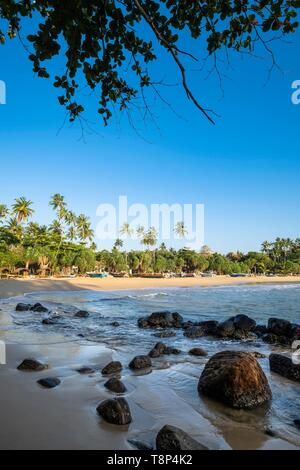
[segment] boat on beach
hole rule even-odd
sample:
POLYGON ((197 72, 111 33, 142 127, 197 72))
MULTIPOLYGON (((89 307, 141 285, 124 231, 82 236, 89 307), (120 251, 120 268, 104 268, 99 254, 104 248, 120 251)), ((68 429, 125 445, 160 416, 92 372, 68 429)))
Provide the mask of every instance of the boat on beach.
POLYGON ((107 278, 108 276, 108 274, 106 273, 89 272, 88 272, 86 273, 87 277, 94 278, 107 278))

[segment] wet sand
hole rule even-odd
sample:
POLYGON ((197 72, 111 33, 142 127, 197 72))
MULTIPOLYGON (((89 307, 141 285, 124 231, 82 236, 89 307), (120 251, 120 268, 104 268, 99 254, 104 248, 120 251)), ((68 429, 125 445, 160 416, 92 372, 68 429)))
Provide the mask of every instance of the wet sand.
POLYGON ((275 276, 271 277, 263 276, 257 276, 242 278, 233 278, 229 276, 220 276, 222 275, 211 278, 200 278, 202 277, 188 278, 154 279, 144 278, 116 278, 110 277, 103 279, 80 278, 70 279, 59 279, 51 278, 47 279, 17 280, 0 280, 0 298, 7 298, 22 295, 28 293, 46 291, 72 291, 87 290, 98 291, 105 290, 109 291, 114 290, 142 289, 151 288, 201 287, 205 287, 227 285, 285 283, 300 283, 300 276, 275 276))

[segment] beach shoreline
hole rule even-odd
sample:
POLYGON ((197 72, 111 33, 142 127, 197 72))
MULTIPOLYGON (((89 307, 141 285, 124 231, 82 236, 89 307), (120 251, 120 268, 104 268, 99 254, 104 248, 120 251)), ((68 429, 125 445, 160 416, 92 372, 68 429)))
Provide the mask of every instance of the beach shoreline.
MULTIPOLYGON (((198 402, 197 383, 206 359, 184 362, 184 372, 180 372, 183 364, 178 363, 167 369, 156 367, 154 373, 138 377, 129 372, 123 351, 112 344, 88 342, 83 339, 73 340, 51 331, 42 333, 25 329, 14 337, 13 320, 5 307, 0 316, 4 326, 0 337, 7 342, 7 365, 0 367, 0 379, 2 394, 0 412, 5 424, 0 432, 0 449, 36 449, 135 450, 129 440, 140 440, 154 446, 156 433, 167 423, 182 428, 194 438, 212 450, 223 449, 295 450, 300 448, 285 438, 268 436, 263 429, 252 427, 246 423, 233 423, 218 405, 198 402), (126 395, 134 417, 134 422, 129 428, 119 429, 106 423, 97 416, 96 409, 100 402, 114 396, 103 387, 106 380, 100 370, 112 360, 120 360, 124 365, 122 376, 128 389, 126 395), (166 384, 165 376, 168 370, 180 377, 184 385, 189 376, 189 398, 186 402, 166 384), (27 357, 32 357, 46 364, 50 364, 50 369, 42 372, 19 372, 16 367, 27 357), (59 377, 61 385, 53 390, 44 390, 37 384, 37 380, 48 377, 59 377), (84 366, 92 367, 97 373, 88 375, 79 375, 76 369, 84 366), (220 408, 223 417, 217 422, 213 413, 220 408)), ((300 283, 300 277, 253 278, 232 278, 225 276, 210 278, 145 279, 140 278, 126 279, 121 278, 93 279, 84 278, 62 279, 0 280, 0 298, 11 298, 33 293, 46 292, 115 291, 135 289, 153 289, 275 284, 300 283)), ((132 356, 144 352, 144 345, 131 352, 132 356)))
POLYGON ((96 278, 74 278, 58 279, 54 278, 40 279, 20 279, 0 280, 0 298, 10 298, 36 292, 75 291, 87 290, 94 291, 113 291, 137 289, 179 288, 200 287, 236 286, 241 285, 276 284, 300 283, 300 276, 275 276, 271 277, 265 276, 259 276, 242 278, 233 278, 229 276, 220 275, 210 278, 192 277, 194 278, 175 278, 167 279, 161 278, 157 279, 145 278, 118 278, 110 277, 102 279, 96 278))

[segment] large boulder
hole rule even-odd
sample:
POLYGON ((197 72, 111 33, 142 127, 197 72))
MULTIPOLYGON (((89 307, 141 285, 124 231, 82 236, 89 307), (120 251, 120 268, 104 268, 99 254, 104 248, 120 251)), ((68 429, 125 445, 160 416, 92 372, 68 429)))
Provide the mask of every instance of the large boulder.
POLYGON ((177 328, 181 328, 183 322, 183 318, 179 313, 175 312, 174 313, 167 311, 162 312, 156 312, 152 313, 149 317, 141 318, 138 321, 138 326, 141 328, 167 328, 172 327, 177 328))
POLYGON ((156 439, 156 449, 159 451, 180 451, 203 450, 208 450, 208 448, 204 446, 190 436, 182 430, 174 426, 166 425, 159 432, 156 439))
POLYGON ((215 354, 207 363, 199 381, 198 387, 198 391, 225 404, 238 409, 249 409, 257 407, 272 398, 272 393, 266 377, 262 369, 253 354, 244 352, 234 351, 226 351, 215 354))
POLYGON ((141 355, 142 356, 137 356, 130 362, 129 367, 130 369, 135 370, 140 370, 150 368, 152 367, 152 363, 150 357, 141 355))
POLYGON ((35 359, 26 359, 16 368, 20 371, 39 372, 45 370, 49 368, 49 365, 41 363, 35 359))
POLYGON ((271 354, 269 358, 270 367, 271 371, 279 374, 291 380, 300 381, 300 364, 294 364, 292 360, 288 357, 283 355, 277 354, 271 354))
POLYGON ((124 398, 117 398, 115 399, 110 399, 103 402, 98 406, 97 411, 100 416, 107 422, 111 424, 120 425, 129 425, 132 421, 131 411, 127 402, 124 398))
POLYGON ((121 372, 122 370, 122 364, 118 361, 112 361, 102 369, 102 374, 104 375, 108 375, 121 372))

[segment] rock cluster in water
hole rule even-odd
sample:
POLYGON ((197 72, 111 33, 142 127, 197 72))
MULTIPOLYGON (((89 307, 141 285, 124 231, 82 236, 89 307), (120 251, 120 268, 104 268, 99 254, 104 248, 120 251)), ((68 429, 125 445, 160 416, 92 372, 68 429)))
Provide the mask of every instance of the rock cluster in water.
POLYGON ((23 311, 32 311, 38 313, 44 313, 48 312, 48 309, 41 304, 39 303, 34 304, 34 305, 22 303, 18 303, 16 307, 16 311, 22 312, 23 311))
MULTIPOLYGON (((185 336, 192 339, 207 336, 212 336, 219 339, 244 340, 255 340, 259 337, 266 343, 291 346, 294 340, 300 340, 300 325, 288 321, 283 319, 270 318, 267 325, 257 325, 256 321, 244 314, 240 314, 221 322, 213 320, 198 322, 184 321, 182 316, 176 312, 153 312, 150 316, 141 318, 137 321, 140 328, 150 328, 163 330, 169 328, 182 328, 185 336)), ((173 336, 175 332, 159 331, 153 335, 161 338, 166 337, 173 336)))
POLYGON ((177 328, 181 328, 183 323, 183 318, 180 314, 176 312, 172 313, 168 311, 162 312, 156 312, 152 313, 149 317, 141 318, 138 321, 138 326, 141 328, 168 328, 172 327, 177 328))

